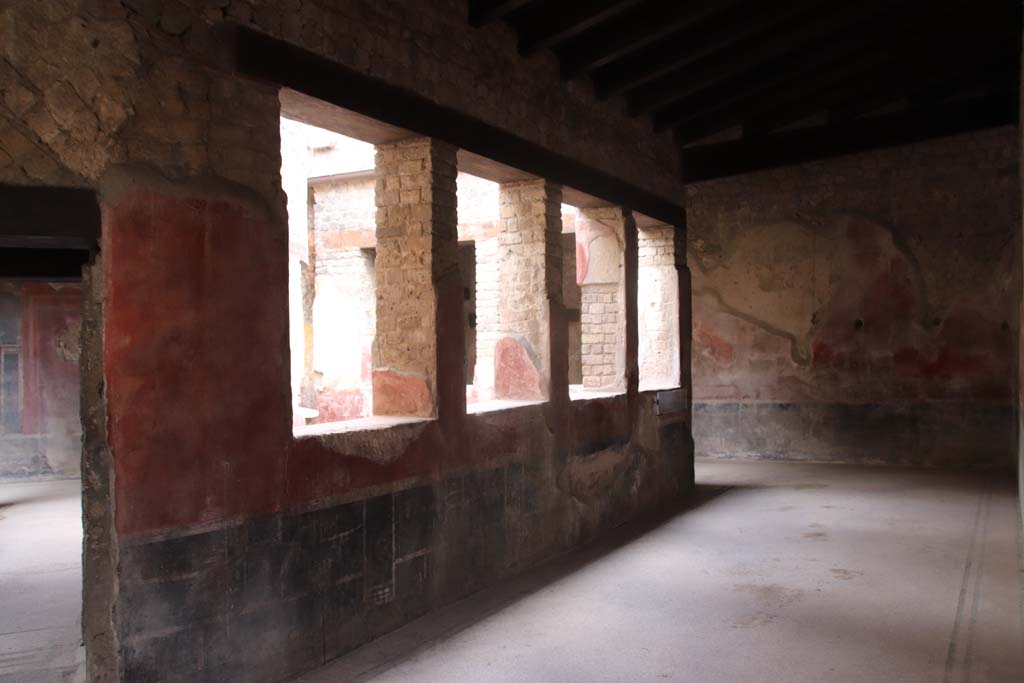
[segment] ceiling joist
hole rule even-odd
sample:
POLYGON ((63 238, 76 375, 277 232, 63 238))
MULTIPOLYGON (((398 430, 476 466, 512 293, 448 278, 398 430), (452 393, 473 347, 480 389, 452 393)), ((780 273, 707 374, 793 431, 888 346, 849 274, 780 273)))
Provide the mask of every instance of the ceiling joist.
POLYGON ((975 130, 1016 123, 1018 116, 1016 95, 1010 94, 950 103, 926 112, 916 111, 867 118, 850 122, 809 127, 755 138, 691 147, 682 151, 682 171, 687 182, 696 182, 865 151, 964 133, 975 130))
MULTIPOLYGON (((774 136, 773 132, 811 121, 828 122, 830 126, 859 125, 863 115, 927 115, 955 101, 1014 92, 1019 86, 1021 3, 1017 0, 869 0, 825 3, 817 0, 601 0, 558 2, 551 0, 470 0, 470 13, 477 24, 503 20, 516 30, 523 56, 550 49, 559 60, 564 79, 588 78, 598 98, 625 97, 630 115, 649 117, 656 131, 670 131, 682 151, 700 140, 738 133, 746 141, 774 136)), ((896 126, 895 130, 911 135, 908 128, 896 126)))

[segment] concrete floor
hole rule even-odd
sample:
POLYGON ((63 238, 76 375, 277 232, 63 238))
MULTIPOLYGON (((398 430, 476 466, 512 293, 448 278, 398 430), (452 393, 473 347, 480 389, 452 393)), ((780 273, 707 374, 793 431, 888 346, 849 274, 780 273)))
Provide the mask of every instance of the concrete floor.
POLYGON ((79 480, 24 483, 0 483, 0 683, 64 683, 84 679, 82 664, 84 660, 80 624, 82 574, 81 569, 82 530, 79 480))
POLYGON ((1023 682, 1024 678, 1018 514, 1013 483, 960 474, 836 465, 726 462, 698 463, 699 500, 692 509, 621 531, 608 540, 423 618, 299 680, 305 683, 348 681, 634 681, 641 680, 830 682, 1023 682))

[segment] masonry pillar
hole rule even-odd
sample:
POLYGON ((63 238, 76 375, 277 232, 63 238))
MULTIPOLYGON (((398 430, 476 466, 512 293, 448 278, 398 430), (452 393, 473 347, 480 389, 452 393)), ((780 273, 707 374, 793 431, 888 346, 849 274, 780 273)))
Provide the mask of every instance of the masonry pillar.
POLYGON ((501 184, 499 199, 500 212, 499 225, 499 332, 495 350, 495 397, 500 399, 543 400, 567 391, 567 360, 552 351, 553 345, 564 351, 564 313, 562 309, 561 202, 561 188, 543 179, 501 184), (552 320, 563 322, 558 329, 553 330, 552 320))
POLYGON ((465 403, 465 372, 462 366, 463 349, 457 242, 456 189, 456 148, 431 138, 416 138, 376 147, 376 337, 374 345, 372 381, 374 414, 437 417, 440 413, 457 412, 465 403))
POLYGON ((683 366, 689 364, 681 340, 690 336, 690 319, 683 309, 689 310, 689 276, 685 261, 685 232, 668 225, 644 226, 638 230, 638 291, 639 345, 638 354, 640 385, 641 390, 663 389, 686 385, 681 383, 683 366))
POLYGON ((585 389, 604 391, 625 392, 627 388, 630 363, 635 366, 636 352, 635 290, 636 260, 636 226, 631 212, 617 207, 581 209, 577 226, 576 239, 585 260, 580 284, 582 303, 581 315, 582 335, 582 382, 585 389), (629 310, 633 315, 633 325, 629 325, 629 310))

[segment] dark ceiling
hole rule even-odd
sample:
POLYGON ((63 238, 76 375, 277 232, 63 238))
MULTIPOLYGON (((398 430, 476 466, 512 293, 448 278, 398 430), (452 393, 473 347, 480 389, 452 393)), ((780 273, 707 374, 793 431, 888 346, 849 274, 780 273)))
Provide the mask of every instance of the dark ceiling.
POLYGON ((693 181, 1016 122, 1020 59, 1021 5, 1019 0, 567 0, 470 0, 470 21, 478 27, 502 20, 515 29, 524 58, 549 49, 558 57, 564 80, 589 79, 598 98, 624 98, 631 115, 647 117, 655 130, 671 130, 682 151, 683 176, 693 181))

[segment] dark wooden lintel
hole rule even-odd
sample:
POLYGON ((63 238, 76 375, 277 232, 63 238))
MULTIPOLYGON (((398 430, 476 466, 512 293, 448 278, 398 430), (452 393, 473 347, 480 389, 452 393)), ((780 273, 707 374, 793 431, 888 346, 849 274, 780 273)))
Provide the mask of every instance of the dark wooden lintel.
POLYGON ((93 250, 97 248, 100 235, 100 212, 95 191, 84 188, 42 187, 7 185, 0 184, 0 247, 6 248, 19 247, 49 249, 76 249, 93 250))

